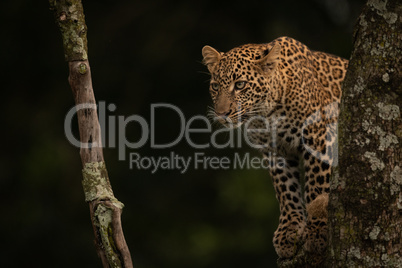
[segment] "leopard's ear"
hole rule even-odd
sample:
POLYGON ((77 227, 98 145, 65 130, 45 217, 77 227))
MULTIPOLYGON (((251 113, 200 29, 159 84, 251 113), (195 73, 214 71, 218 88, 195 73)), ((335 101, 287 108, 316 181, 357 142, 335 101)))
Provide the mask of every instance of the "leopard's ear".
POLYGON ((265 56, 264 54, 261 59, 257 60, 256 62, 265 73, 269 73, 273 71, 276 67, 278 62, 279 62, 279 57, 281 52, 281 48, 280 44, 275 44, 274 47, 273 46, 271 50, 265 52, 265 56))
POLYGON ((214 71, 215 67, 220 60, 221 58, 221 53, 209 46, 204 46, 202 50, 203 60, 203 62, 207 67, 210 73, 211 73, 214 71))

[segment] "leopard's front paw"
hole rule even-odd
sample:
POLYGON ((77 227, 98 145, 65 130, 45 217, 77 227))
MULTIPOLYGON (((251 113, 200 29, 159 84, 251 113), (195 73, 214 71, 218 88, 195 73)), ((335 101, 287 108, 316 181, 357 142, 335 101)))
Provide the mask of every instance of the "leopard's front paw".
POLYGON ((307 223, 304 234, 304 249, 309 252, 321 253, 326 249, 327 245, 328 230, 327 226, 328 208, 328 194, 322 194, 307 206, 307 211, 308 215, 307 219, 307 223))
POLYGON ((311 218, 313 219, 309 220, 305 229, 304 236, 304 249, 309 252, 320 253, 324 252, 327 246, 327 239, 328 235, 327 220, 325 219, 311 218))
POLYGON ((295 255, 299 246, 303 243, 302 239, 305 226, 305 222, 290 222, 286 224, 280 224, 275 232, 273 241, 275 249, 279 257, 284 258, 289 258, 295 255))

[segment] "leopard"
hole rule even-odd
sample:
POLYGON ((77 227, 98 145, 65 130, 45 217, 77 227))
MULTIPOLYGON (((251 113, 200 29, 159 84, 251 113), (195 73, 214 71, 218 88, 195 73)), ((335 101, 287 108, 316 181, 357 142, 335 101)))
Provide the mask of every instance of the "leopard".
POLYGON ((328 238, 328 204, 330 188, 330 179, 333 167, 337 164, 337 122, 342 91, 341 84, 345 77, 349 60, 327 53, 311 50, 304 44, 290 37, 284 36, 263 44, 247 44, 236 47, 226 52, 219 51, 210 46, 204 46, 202 50, 203 62, 210 73, 209 90, 213 102, 212 111, 212 118, 227 128, 244 128, 245 136, 256 149, 262 153, 262 159, 268 163, 268 169, 279 205, 279 224, 273 235, 273 245, 279 257, 285 259, 294 257, 301 250, 321 254, 326 250, 328 238))

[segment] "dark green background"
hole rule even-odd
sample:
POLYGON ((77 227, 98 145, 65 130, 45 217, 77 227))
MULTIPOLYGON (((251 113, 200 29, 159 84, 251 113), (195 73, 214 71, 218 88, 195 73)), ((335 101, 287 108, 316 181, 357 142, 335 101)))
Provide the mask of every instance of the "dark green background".
MULTIPOLYGON (((69 144, 64 134, 64 117, 74 103, 71 91, 67 82, 68 69, 63 57, 61 38, 46 1, 17 1, 7 0, 0 3, 1 42, 2 148, 0 165, 1 231, 1 267, 101 267, 93 243, 93 233, 81 185, 81 163, 78 149, 69 144)), ((205 114, 210 103, 207 70, 201 63, 201 48, 208 43, 223 52, 243 43, 265 43, 286 34, 308 45, 311 49, 325 51, 348 58, 351 50, 353 27, 364 1, 341 0, 271 1, 173 1, 143 0, 139 1, 83 1, 88 29, 89 55, 92 71, 94 88, 97 100, 116 104, 117 110, 107 115, 126 116, 137 114, 149 119, 150 104, 160 102, 171 103, 181 108, 187 118, 199 114, 205 114)), ((130 170, 128 161, 118 161, 118 149, 105 148, 104 153, 115 195, 126 205, 122 218, 124 231, 136 268, 193 267, 275 267, 276 257, 271 240, 278 221, 278 209, 270 179, 265 170, 189 170, 185 175, 176 170, 158 172, 153 174, 148 170, 130 170)), ((157 142, 172 140, 178 133, 179 121, 174 112, 158 112, 156 122, 157 142)), ((168 155, 170 151, 191 157, 195 151, 184 141, 173 148, 166 150, 151 149, 149 144, 137 150, 127 150, 149 156, 168 155)), ((248 148, 220 149, 197 150, 211 156, 232 156, 236 152, 245 154, 248 148)), ((135 141, 140 130, 133 124, 127 128, 127 139, 135 141)), ((195 142, 203 143, 209 140, 208 134, 194 135, 195 142)), ((76 119, 73 130, 77 136, 76 119)))

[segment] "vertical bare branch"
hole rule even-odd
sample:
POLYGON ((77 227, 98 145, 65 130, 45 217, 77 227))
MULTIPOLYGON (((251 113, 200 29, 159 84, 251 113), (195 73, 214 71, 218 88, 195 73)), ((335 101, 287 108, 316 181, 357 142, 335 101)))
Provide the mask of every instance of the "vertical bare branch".
POLYGON ((50 6, 54 13, 56 23, 61 31, 64 49, 65 58, 69 66, 69 81, 74 97, 76 105, 81 144, 80 152, 83 168, 83 177, 82 182, 86 200, 89 204, 91 219, 95 236, 96 247, 104 267, 133 267, 129 250, 125 240, 121 224, 121 212, 124 205, 114 197, 103 156, 100 127, 96 107, 96 103, 92 85, 90 66, 88 60, 86 26, 81 0, 49 0, 50 6))

